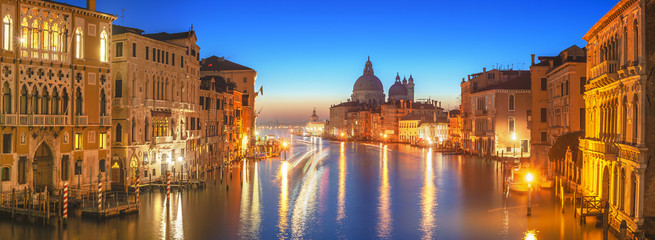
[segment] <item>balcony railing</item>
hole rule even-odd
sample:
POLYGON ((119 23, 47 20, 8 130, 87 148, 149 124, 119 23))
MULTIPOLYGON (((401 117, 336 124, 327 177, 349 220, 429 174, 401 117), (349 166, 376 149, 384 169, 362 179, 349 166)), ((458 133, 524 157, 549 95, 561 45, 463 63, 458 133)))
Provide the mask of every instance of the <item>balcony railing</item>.
POLYGON ((68 125, 68 116, 62 115, 21 115, 19 116, 15 114, 10 114, 4 115, 0 119, 4 125, 11 125, 34 126, 49 126, 68 125))
POLYGON ((88 116, 75 116, 74 119, 74 125, 77 126, 83 126, 87 125, 88 121, 88 116))
POLYGON ((111 126, 111 117, 109 116, 101 116, 100 119, 100 125, 103 126, 111 126))
POLYGON ((592 68, 590 72, 591 75, 590 75, 589 79, 594 79, 605 74, 607 74, 616 73, 618 69, 619 65, 617 60, 607 60, 593 67, 592 68))
POLYGON ((116 98, 118 99, 113 99, 112 102, 112 106, 121 106, 123 103, 122 98, 116 98))
POLYGON ((155 107, 158 108, 170 108, 171 106, 170 102, 165 100, 155 100, 155 107))
POLYGON ((475 110, 475 116, 486 116, 488 112, 487 110, 475 110))
POLYGON ((132 107, 135 107, 141 105, 141 99, 139 98, 133 97, 135 98, 131 98, 131 103, 132 107))
POLYGON ((145 105, 148 107, 154 107, 155 103, 154 105, 154 100, 152 99, 145 99, 145 105))
POLYGON ((17 121, 17 115, 13 114, 4 114, 0 119, 1 122, 0 123, 6 125, 16 125, 17 121))

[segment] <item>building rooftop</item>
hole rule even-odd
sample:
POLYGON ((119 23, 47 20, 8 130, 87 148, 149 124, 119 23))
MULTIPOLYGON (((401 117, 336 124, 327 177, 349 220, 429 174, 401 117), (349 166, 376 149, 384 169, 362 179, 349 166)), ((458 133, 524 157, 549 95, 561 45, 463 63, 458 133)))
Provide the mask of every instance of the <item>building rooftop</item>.
POLYGON ((474 91, 471 91, 471 93, 479 92, 496 89, 527 89, 527 90, 531 89, 531 82, 530 73, 528 72, 514 77, 507 81, 478 90, 474 91))
POLYGON ((233 62, 225 59, 224 57, 211 56, 211 57, 206 58, 201 61, 201 71, 214 71, 235 70, 254 70, 250 68, 233 62))

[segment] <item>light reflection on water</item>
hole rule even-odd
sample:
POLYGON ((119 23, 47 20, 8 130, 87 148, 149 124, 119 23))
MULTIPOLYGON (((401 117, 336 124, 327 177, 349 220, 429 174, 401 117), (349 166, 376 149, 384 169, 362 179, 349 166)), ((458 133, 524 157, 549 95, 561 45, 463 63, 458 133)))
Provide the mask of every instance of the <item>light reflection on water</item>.
POLYGON ((534 237, 544 239, 600 239, 600 231, 594 228, 594 218, 585 225, 579 225, 569 208, 563 215, 549 190, 536 191, 532 218, 525 217, 525 195, 511 194, 507 201, 503 199, 500 174, 494 162, 487 162, 471 156, 442 156, 429 150, 396 144, 383 145, 325 141, 315 138, 283 138, 291 140, 288 161, 276 159, 242 163, 234 166, 234 171, 215 184, 208 184, 206 189, 174 190, 167 208, 165 194, 156 189, 142 192, 141 199, 142 206, 139 214, 99 221, 71 218, 67 229, 59 230, 55 227, 42 227, 38 224, 26 224, 0 220, 0 239, 234 239, 238 238, 251 239, 359 239, 382 238, 407 239, 531 239, 526 231, 535 230, 534 237))
POLYGON ((389 238, 392 230, 391 226, 392 222, 391 206, 390 197, 390 188, 388 176, 388 156, 387 145, 384 145, 383 149, 381 150, 382 158, 380 163, 382 172, 381 177, 381 183, 379 188, 380 196, 379 194, 378 213, 379 216, 377 230, 379 238, 389 238))
POLYGON ((422 234, 421 239, 433 239, 436 228, 435 216, 436 206, 436 189, 434 184, 433 167, 433 161, 432 157, 433 153, 431 147, 426 154, 425 161, 425 169, 424 184, 421 195, 421 213, 422 215, 420 227, 422 234))

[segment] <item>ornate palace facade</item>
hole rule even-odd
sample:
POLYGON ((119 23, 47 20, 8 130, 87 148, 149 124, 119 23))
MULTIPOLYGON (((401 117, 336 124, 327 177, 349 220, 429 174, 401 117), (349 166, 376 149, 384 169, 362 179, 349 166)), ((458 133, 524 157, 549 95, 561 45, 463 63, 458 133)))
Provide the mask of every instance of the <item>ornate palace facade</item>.
POLYGON ((648 106, 655 93, 652 83, 648 76, 655 65, 653 59, 655 52, 651 38, 655 32, 654 26, 650 25, 655 19, 655 14, 649 11, 655 10, 655 3, 635 0, 622 0, 590 29, 584 38, 588 43, 587 68, 588 80, 585 86, 586 120, 585 138, 580 141, 580 147, 583 153, 583 163, 582 184, 587 191, 611 205, 611 215, 617 215, 611 225, 618 225, 621 220, 627 220, 629 231, 644 230, 651 234, 655 231, 643 226, 651 226, 655 213, 654 166, 649 164, 655 144, 655 128, 646 126, 655 124, 655 118, 652 111, 648 106))
POLYGON ((0 121, 2 140, 2 152, 0 156, 2 190, 35 186, 37 190, 60 188, 64 182, 70 182, 72 186, 90 184, 98 181, 99 173, 103 181, 113 180, 106 173, 109 167, 111 127, 111 100, 112 80, 110 46, 114 16, 95 11, 95 1, 88 1, 87 9, 49 1, 32 0, 4 1, 0 4, 2 18, 2 46, 0 62, 1 72, 0 88, 3 94, 0 121))

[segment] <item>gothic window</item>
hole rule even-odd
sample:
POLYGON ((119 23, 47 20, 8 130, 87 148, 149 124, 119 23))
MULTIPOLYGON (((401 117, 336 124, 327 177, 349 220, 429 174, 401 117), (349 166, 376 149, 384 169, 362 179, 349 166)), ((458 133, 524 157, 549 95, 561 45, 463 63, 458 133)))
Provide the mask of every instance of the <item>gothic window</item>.
POLYGON ((149 141, 150 139, 149 135, 150 133, 150 129, 149 120, 146 116, 146 118, 144 130, 144 137, 145 141, 149 141))
POLYGON ((60 109, 60 99, 59 94, 56 88, 53 90, 52 105, 52 114, 55 115, 59 115, 61 114, 60 109))
POLYGON ((620 210, 623 210, 624 208, 624 204, 625 186, 625 182, 626 178, 625 173, 625 169, 622 169, 621 172, 621 177, 619 185, 619 192, 618 190, 619 196, 619 204, 618 206, 620 210))
POLYGON ((38 58, 39 56, 38 52, 40 45, 40 29, 37 20, 32 21, 31 36, 31 40, 32 56, 34 58, 38 58))
POLYGON ((75 104, 75 114, 78 115, 78 116, 83 115, 83 99, 80 87, 76 89, 75 104))
POLYGON ((6 166, 2 168, 1 176, 2 174, 1 180, 4 181, 10 181, 11 168, 8 166, 6 166))
POLYGON ((636 208, 637 200, 636 195, 637 185, 637 181, 635 173, 632 173, 631 176, 631 185, 630 192, 631 190, 630 197, 631 203, 630 216, 634 217, 636 213, 636 208))
POLYGON ((19 157, 18 164, 18 184, 25 184, 27 179, 27 157, 19 157))
POLYGON ((29 25, 27 21, 27 18, 23 18, 21 24, 21 32, 20 45, 23 50, 21 55, 24 57, 28 57, 28 53, 26 49, 30 48, 29 47, 29 41, 28 43, 29 37, 29 25))
POLYGON ((11 108, 12 110, 12 105, 11 98, 12 100, 11 90, 9 85, 6 81, 3 85, 3 113, 7 114, 11 114, 12 113, 11 108))
POLYGON ((44 86, 41 99, 41 109, 40 113, 44 115, 45 115, 49 114, 50 98, 48 91, 44 86))
POLYGON ((6 15, 3 20, 3 49, 6 50, 12 50, 12 42, 13 44, 12 35, 12 20, 10 16, 6 15))
POLYGON ((106 95, 104 89, 102 89, 100 95, 100 116, 107 116, 107 111, 106 113, 107 106, 107 102, 106 95))
POLYGON ((82 32, 80 28, 77 28, 75 31, 75 57, 79 59, 83 57, 83 45, 82 47, 83 41, 83 37, 82 32))
POLYGON ((52 41, 51 39, 52 45, 51 43, 52 59, 55 60, 59 60, 58 58, 58 54, 61 50, 60 51, 60 46, 61 36, 59 31, 59 27, 57 23, 54 23, 52 27, 52 41))
POLYGON ((38 114, 38 110, 39 94, 37 89, 36 88, 36 87, 37 86, 33 87, 31 99, 31 113, 34 114, 38 114))
POLYGON ((100 37, 100 60, 103 62, 108 62, 108 36, 106 32, 106 31, 103 30, 100 37))
POLYGON ((67 181, 69 178, 69 165, 70 159, 69 155, 63 155, 61 161, 61 178, 63 181, 67 181))
POLYGON ((510 111, 514 111, 515 109, 515 96, 513 95, 509 95, 509 109, 510 111))
POLYGON ((20 113, 23 114, 27 114, 28 112, 28 95, 27 90, 25 86, 23 86, 21 90, 20 103, 20 113))
POLYGON ((633 136, 633 144, 637 144, 638 138, 639 117, 639 115, 638 110, 639 112, 638 105, 638 98, 636 95, 633 97, 632 110, 632 124, 633 136))
POLYGON ((50 49, 50 40, 51 42, 50 35, 50 30, 49 25, 47 21, 46 20, 43 24, 43 37, 42 48, 44 51, 43 55, 43 59, 48 60, 49 58, 48 52, 50 49))
POLYGON ((622 141, 626 142, 627 130, 627 122, 628 118, 627 111, 628 110, 627 103, 628 105, 627 97, 624 96, 624 98, 622 104, 622 109, 621 114, 622 112, 621 119, 621 137, 622 141))
POLYGON ((634 64, 635 66, 639 59, 639 28, 638 23, 635 19, 634 24, 634 30, 633 35, 634 33, 633 39, 634 43, 633 48, 634 53, 633 54, 633 66, 634 64))
POLYGON ((122 142, 122 127, 120 123, 116 125, 115 132, 116 136, 115 134, 115 142, 119 142, 118 143, 122 142))
POLYGON ((69 98, 67 90, 64 88, 62 92, 63 92, 62 97, 62 109, 61 113, 62 115, 66 115, 68 114, 68 110, 69 98))
POLYGON ((136 124, 135 119, 133 116, 131 123, 131 137, 133 142, 136 142, 137 141, 136 128, 136 124))

